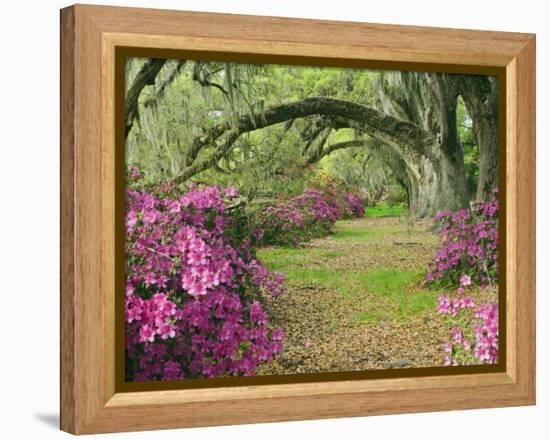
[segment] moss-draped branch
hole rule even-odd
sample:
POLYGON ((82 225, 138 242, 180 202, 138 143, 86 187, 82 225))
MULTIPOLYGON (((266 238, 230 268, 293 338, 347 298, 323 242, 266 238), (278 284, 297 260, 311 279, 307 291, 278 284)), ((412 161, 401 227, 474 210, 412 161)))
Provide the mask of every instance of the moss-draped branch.
POLYGON ((193 141, 187 156, 187 167, 172 180, 177 183, 183 182, 192 176, 211 167, 221 158, 228 154, 235 142, 242 134, 277 124, 314 115, 319 115, 332 118, 345 125, 346 121, 350 121, 350 125, 406 154, 420 154, 428 157, 435 140, 431 133, 410 122, 404 121, 364 105, 338 99, 319 97, 312 97, 295 102, 276 106, 269 108, 264 111, 246 114, 219 124, 205 131, 193 141), (208 147, 213 147, 213 151, 201 159, 197 159, 201 151, 208 147))
POLYGON ((160 71, 166 62, 166 59, 149 59, 142 67, 137 74, 127 92, 125 100, 125 137, 127 137, 132 127, 135 120, 139 114, 139 107, 138 105, 139 97, 144 88, 149 85, 154 85, 157 76, 160 71))

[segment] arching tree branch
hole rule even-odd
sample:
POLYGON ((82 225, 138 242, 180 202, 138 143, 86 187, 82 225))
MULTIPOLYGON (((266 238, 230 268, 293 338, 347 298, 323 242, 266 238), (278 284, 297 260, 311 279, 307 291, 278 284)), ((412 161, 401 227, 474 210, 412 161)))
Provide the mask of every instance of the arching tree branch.
MULTIPOLYGON (((401 120, 366 106, 343 100, 319 97, 314 97, 291 103, 272 107, 262 112, 258 112, 241 116, 234 120, 219 124, 208 130, 194 140, 188 152, 187 165, 192 167, 200 151, 207 146, 214 146, 223 135, 229 138, 216 147, 230 147, 240 134, 295 119, 307 117, 313 115, 320 115, 353 121, 356 127, 373 137, 402 150, 428 155, 434 140, 431 134, 412 123, 401 120)), ((184 169, 183 174, 188 175, 188 171, 184 169)), ((219 154, 215 151, 213 155, 219 154)), ((181 180, 180 176, 175 178, 181 180)))

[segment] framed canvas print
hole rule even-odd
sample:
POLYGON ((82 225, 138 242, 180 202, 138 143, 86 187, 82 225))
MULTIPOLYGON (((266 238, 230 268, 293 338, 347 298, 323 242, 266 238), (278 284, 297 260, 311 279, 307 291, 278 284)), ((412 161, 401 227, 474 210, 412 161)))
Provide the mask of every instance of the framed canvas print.
POLYGON ((535 404, 535 36, 527 34, 428 28, 80 5, 61 10, 61 429, 76 434, 535 404))

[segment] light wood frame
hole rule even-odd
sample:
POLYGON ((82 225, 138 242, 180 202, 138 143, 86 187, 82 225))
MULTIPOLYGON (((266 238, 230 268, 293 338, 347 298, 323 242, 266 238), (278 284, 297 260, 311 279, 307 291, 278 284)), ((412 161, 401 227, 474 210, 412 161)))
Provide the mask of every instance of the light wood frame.
POLYGON ((535 36, 528 34, 458 30, 219 14, 78 5, 61 10, 61 429, 76 434, 370 415, 535 404, 535 36), (115 392, 114 355, 115 351, 114 250, 114 66, 116 46, 185 49, 279 55, 309 56, 456 65, 499 67, 506 71, 506 323, 506 367, 504 372, 465 375, 378 379, 121 393, 115 392))

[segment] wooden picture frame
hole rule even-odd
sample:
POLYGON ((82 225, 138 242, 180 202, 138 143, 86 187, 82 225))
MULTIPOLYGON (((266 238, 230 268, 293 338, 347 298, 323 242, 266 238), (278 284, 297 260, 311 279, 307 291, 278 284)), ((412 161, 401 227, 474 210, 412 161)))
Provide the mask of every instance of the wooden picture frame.
POLYGON ((61 10, 61 430, 76 434, 266 422, 535 404, 535 35, 525 34, 370 24, 81 5, 61 10), (115 179, 116 134, 115 125, 115 61, 118 48, 141 48, 224 53, 259 59, 293 57, 322 65, 323 61, 345 66, 363 61, 374 67, 392 65, 468 73, 482 67, 501 74, 505 96, 505 161, 505 232, 506 264, 505 277, 505 361, 501 369, 484 373, 402 376, 333 381, 327 380, 204 388, 122 392, 115 381, 116 310, 115 291, 116 278, 115 179))

